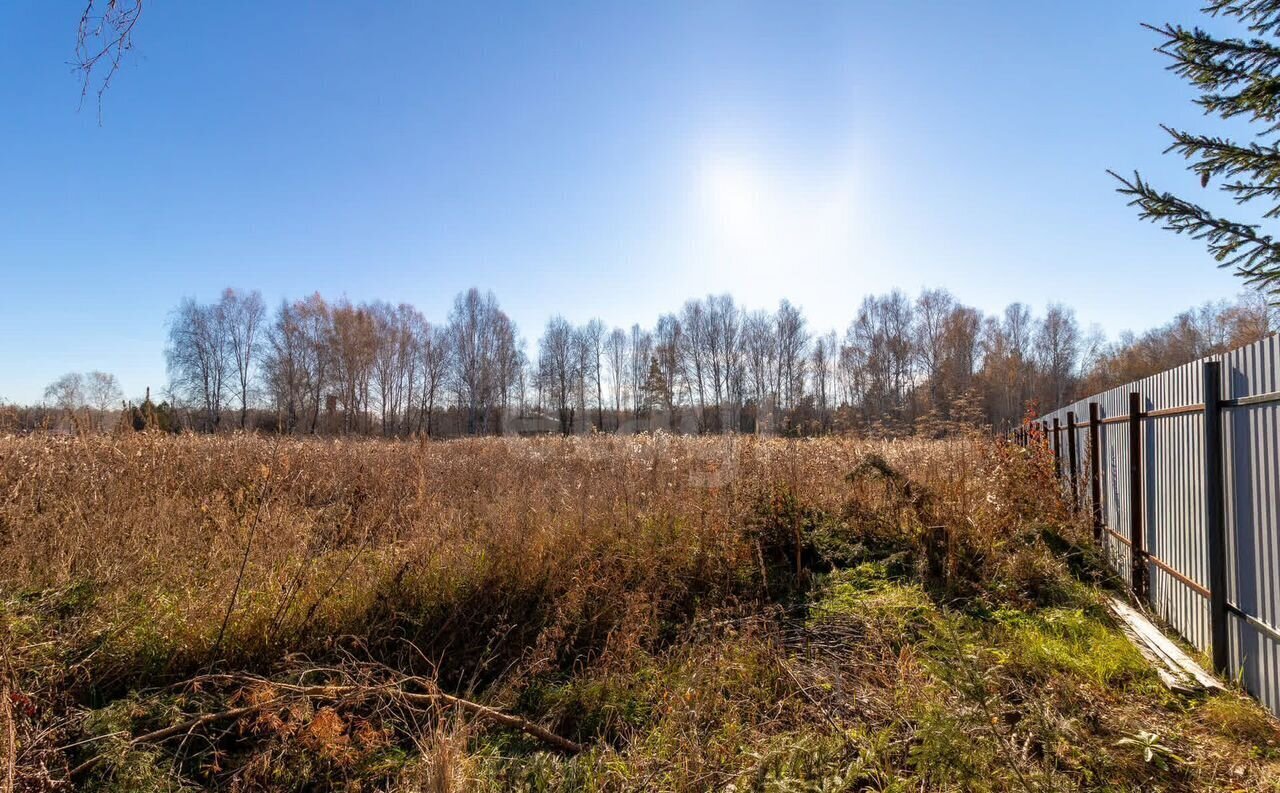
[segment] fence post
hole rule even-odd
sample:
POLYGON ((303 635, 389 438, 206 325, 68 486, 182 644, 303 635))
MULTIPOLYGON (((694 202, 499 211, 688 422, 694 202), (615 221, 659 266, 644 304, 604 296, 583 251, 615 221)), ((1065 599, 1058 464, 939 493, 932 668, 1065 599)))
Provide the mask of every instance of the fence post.
POLYGON ((1077 454, 1076 424, 1074 411, 1067 411, 1067 442, 1069 478, 1071 489, 1071 503, 1073 512, 1078 511, 1079 503, 1078 470, 1077 465, 1078 461, 1077 454))
POLYGON ((1096 541, 1100 541, 1102 537, 1103 519, 1101 501, 1101 463, 1099 407, 1097 402, 1089 402, 1090 488, 1094 536, 1096 541))
POLYGON ((1147 591, 1143 520, 1142 489, 1141 396, 1139 392, 1131 392, 1129 396, 1129 413, 1128 417, 1129 439, 1130 542, 1131 558, 1131 583, 1134 593, 1140 598, 1145 598, 1147 591))
POLYGON ((945 586, 947 582, 947 565, 949 546, 948 532, 945 525, 927 527, 923 540, 925 545, 926 571, 926 579, 930 585, 935 586, 940 585, 945 586))
POLYGON ((1205 429, 1204 440, 1204 460, 1207 558, 1209 570, 1211 647, 1213 670, 1225 675, 1229 673, 1228 649, 1227 574, 1227 563, 1224 508, 1223 449, 1221 426, 1221 391, 1220 362, 1206 361, 1203 365, 1203 396, 1205 429))
POLYGON ((1058 417, 1054 417, 1052 421, 1053 442, 1054 468, 1055 476, 1059 481, 1060 486, 1061 474, 1060 433, 1060 425, 1058 417))

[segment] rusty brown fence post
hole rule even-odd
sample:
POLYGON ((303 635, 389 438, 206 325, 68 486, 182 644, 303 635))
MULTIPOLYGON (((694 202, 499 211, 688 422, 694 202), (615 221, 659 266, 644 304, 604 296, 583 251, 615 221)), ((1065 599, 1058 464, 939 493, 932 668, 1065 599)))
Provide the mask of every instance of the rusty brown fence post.
POLYGON ((1098 403, 1090 401, 1089 406, 1090 483, 1090 489, 1094 536, 1096 541, 1101 541, 1104 522, 1101 501, 1101 459, 1100 436, 1100 420, 1098 403))
POLYGON ((1202 366, 1204 399, 1204 470, 1206 534, 1208 563, 1212 662, 1214 670, 1222 674, 1228 674, 1228 610, 1226 594, 1227 580, 1227 549, 1225 529, 1223 462, 1223 443, 1221 425, 1221 387, 1220 362, 1207 361, 1202 366))
POLYGON ((1054 466, 1055 477, 1060 480, 1061 476, 1060 430, 1060 423, 1058 418, 1054 416, 1052 423, 1054 466))
POLYGON ((1141 430, 1142 413, 1141 394, 1137 392, 1131 392, 1129 396, 1129 413, 1128 417, 1129 441, 1130 548, 1131 554, 1131 585, 1136 596, 1143 600, 1147 594, 1145 546, 1143 529, 1142 468, 1142 453, 1141 430))
POLYGON ((1067 443, 1069 479, 1071 490, 1071 504, 1073 512, 1078 511, 1079 501, 1077 443, 1076 434, 1077 429, 1074 411, 1067 411, 1067 443))

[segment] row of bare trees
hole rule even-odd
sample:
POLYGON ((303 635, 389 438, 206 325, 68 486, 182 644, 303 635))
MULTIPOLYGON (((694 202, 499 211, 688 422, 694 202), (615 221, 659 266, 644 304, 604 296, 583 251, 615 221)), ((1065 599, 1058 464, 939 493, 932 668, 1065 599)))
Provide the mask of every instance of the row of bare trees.
POLYGON ((229 400, 238 407, 239 426, 245 429, 252 398, 251 389, 261 346, 262 325, 266 314, 265 305, 258 291, 246 293, 227 288, 216 303, 202 304, 191 298, 184 299, 177 308, 171 323, 166 357, 172 392, 201 411, 201 428, 213 431, 218 429, 229 400))
POLYGON ((767 424, 799 405, 804 393, 809 338, 801 311, 784 300, 776 312, 745 312, 727 295, 714 295, 686 302, 679 312, 661 315, 652 330, 634 324, 629 331, 619 328, 609 329, 598 319, 576 328, 559 315, 550 319, 540 340, 531 405, 554 413, 562 432, 590 427, 607 431, 623 426, 658 427, 704 432, 767 428, 767 424))
POLYGON ((171 390, 179 401, 195 409, 197 428, 216 432, 229 405, 236 410, 240 428, 247 427, 251 407, 268 414, 265 426, 291 433, 331 432, 394 435, 435 434, 439 410, 446 405, 462 416, 463 433, 491 433, 495 415, 508 411, 522 387, 525 361, 514 325, 492 296, 473 289, 457 297, 447 323, 435 326, 408 304, 327 302, 319 294, 284 304, 268 319, 259 293, 226 289, 218 302, 206 304, 184 299, 172 317, 167 352, 171 390))
POLYGON ((1097 353, 1085 375, 1080 391, 1089 394, 1139 379, 1153 373, 1170 369, 1188 361, 1227 351, 1262 338, 1280 329, 1280 309, 1267 303, 1261 293, 1251 292, 1234 301, 1209 302, 1181 313, 1168 323, 1140 334, 1124 333, 1116 344, 1107 346, 1097 353))
POLYGON ((999 317, 987 317, 941 290, 926 290, 913 300, 901 291, 865 298, 845 332, 811 333, 801 310, 784 300, 774 312, 744 310, 726 294, 688 301, 678 313, 661 316, 652 332, 636 327, 606 333, 598 321, 576 328, 557 316, 549 322, 539 345, 536 405, 550 405, 563 431, 584 428, 594 403, 597 428, 617 426, 625 415, 635 419, 660 410, 670 425, 702 432, 741 431, 821 432, 835 430, 906 433, 927 417, 935 424, 986 423, 1005 425, 1019 418, 1029 400, 1055 400, 1075 386, 1086 358, 1083 339, 1071 310, 1055 305, 1039 320, 1022 303, 1011 306, 999 317), (611 402, 598 395, 611 392, 611 402))
POLYGON ((44 393, 45 402, 55 412, 47 418, 46 426, 79 431, 108 429, 122 404, 123 395, 117 379, 113 374, 95 370, 87 373, 71 372, 60 377, 47 386, 44 393))
POLYGON ((597 318, 577 326, 559 315, 548 320, 530 362, 515 326, 491 294, 474 289, 458 295, 445 322, 436 325, 409 304, 326 302, 319 294, 281 305, 270 318, 258 293, 227 289, 214 304, 183 300, 173 317, 167 354, 174 396, 190 408, 194 427, 214 432, 231 416, 243 428, 256 416, 256 426, 287 432, 446 436, 521 431, 612 431, 633 428, 704 432, 935 432, 959 424, 1010 427, 1034 404, 1052 405, 1262 337, 1275 328, 1275 313, 1256 295, 1188 311, 1164 327, 1108 344, 1098 330, 1082 331, 1071 309, 1054 303, 1039 317, 1019 302, 992 316, 962 304, 945 290, 926 290, 913 298, 900 291, 866 297, 843 332, 814 333, 801 310, 784 299, 774 311, 746 310, 727 294, 689 300, 678 311, 660 316, 652 327, 610 328, 597 318))

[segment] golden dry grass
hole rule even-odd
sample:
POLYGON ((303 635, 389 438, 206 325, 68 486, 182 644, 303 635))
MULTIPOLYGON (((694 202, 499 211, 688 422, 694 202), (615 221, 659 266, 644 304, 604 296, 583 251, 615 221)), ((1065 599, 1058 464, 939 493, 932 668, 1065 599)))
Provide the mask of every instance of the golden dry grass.
POLYGON ((884 442, 664 436, 470 440, 442 443, 123 435, 81 438, 35 436, 0 438, 0 620, 18 735, 14 778, 31 789, 50 789, 86 758, 98 763, 76 782, 101 789, 404 789, 952 789, 1257 789, 1275 783, 1274 724, 1249 702, 1234 699, 1217 727, 1198 724, 1195 707, 1163 693, 1106 620, 1093 589, 1072 577, 1062 557, 1073 553, 1078 573, 1092 568, 1042 457, 980 438, 884 442), (317 684, 385 693, 409 679, 474 698, 545 725, 587 747, 573 758, 442 707, 419 708, 402 695, 335 698, 300 693, 317 684), (249 701, 269 704, 253 716, 193 732, 189 738, 125 747, 124 738, 249 701), (1146 763, 1125 738, 1156 731, 1178 759, 1146 763), (949 529, 940 549, 930 525, 949 529))

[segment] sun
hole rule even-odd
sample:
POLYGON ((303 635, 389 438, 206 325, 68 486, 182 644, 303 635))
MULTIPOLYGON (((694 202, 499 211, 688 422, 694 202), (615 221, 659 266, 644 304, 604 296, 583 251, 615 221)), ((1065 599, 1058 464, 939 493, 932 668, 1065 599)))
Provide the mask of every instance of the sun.
POLYGON ((758 168, 744 161, 724 156, 716 156, 709 159, 700 178, 702 199, 709 230, 716 241, 732 252, 737 253, 751 250, 769 234, 771 224, 777 220, 776 205, 770 213, 768 192, 758 168))
POLYGON ((835 267, 847 267, 856 256, 859 223, 856 174, 846 167, 804 168, 789 160, 737 154, 717 153, 704 157, 696 174, 696 210, 705 259, 701 264, 721 274, 764 275, 786 271, 791 278, 807 271, 829 273, 835 267))

